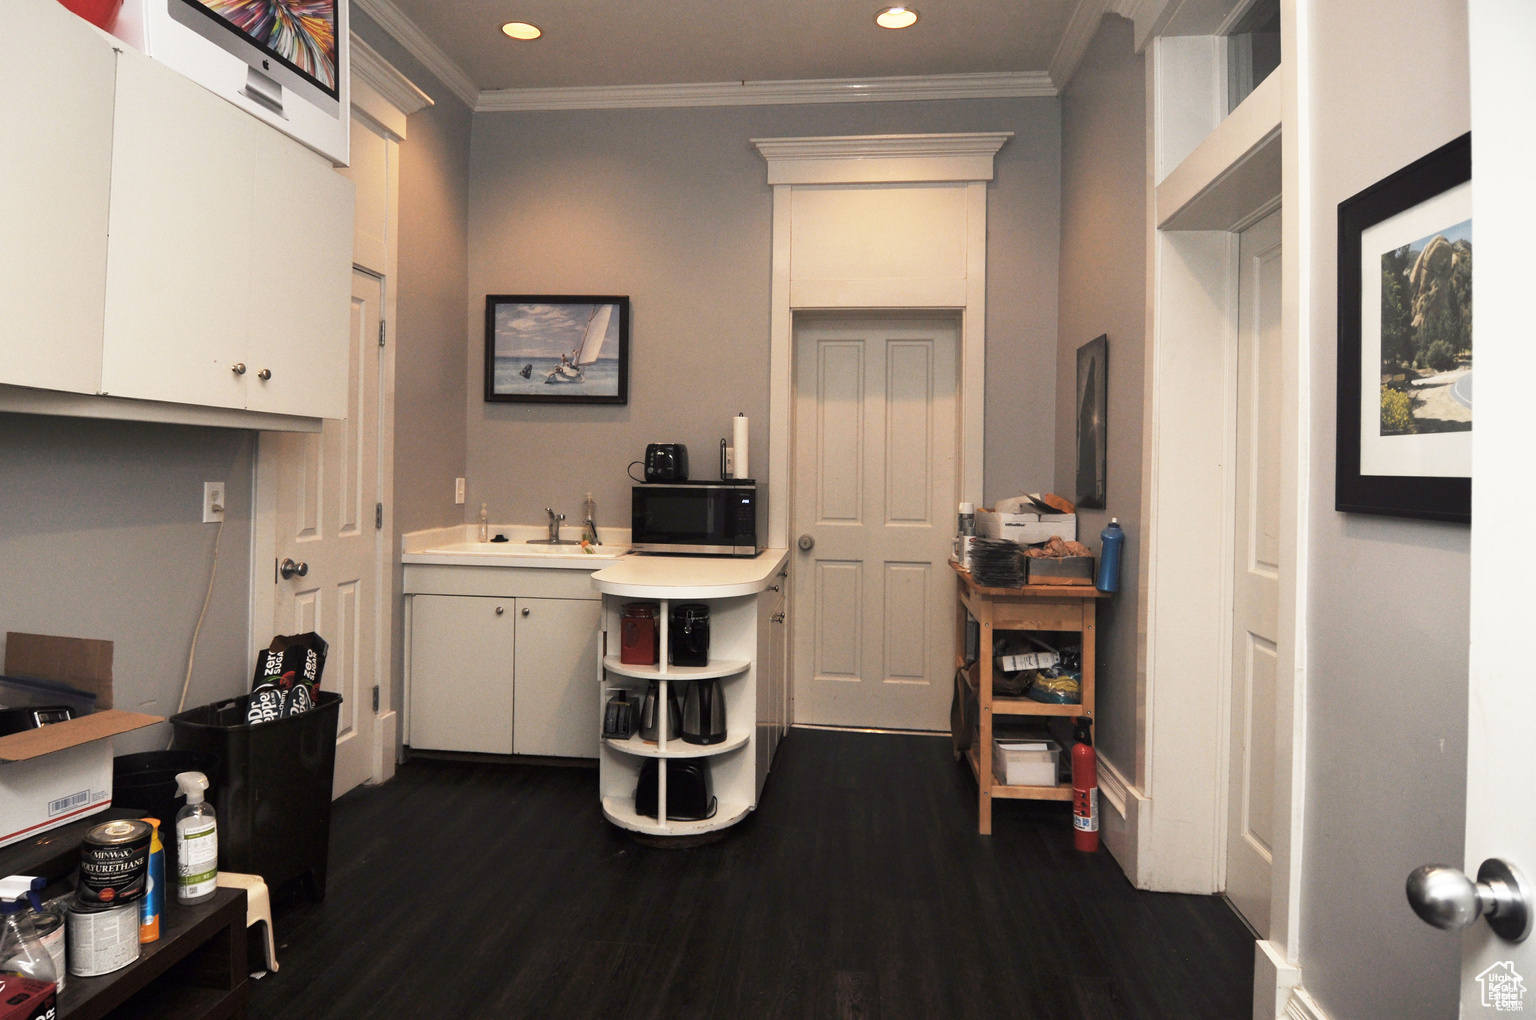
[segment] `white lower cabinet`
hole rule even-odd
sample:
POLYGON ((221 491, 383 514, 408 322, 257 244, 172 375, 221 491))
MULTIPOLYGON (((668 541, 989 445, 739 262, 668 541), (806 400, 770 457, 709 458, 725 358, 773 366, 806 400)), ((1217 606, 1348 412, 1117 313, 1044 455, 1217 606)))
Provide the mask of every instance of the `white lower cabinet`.
POLYGON ((601 626, 602 604, 595 596, 578 598, 502 597, 479 595, 413 594, 408 619, 409 744, 413 749, 504 754, 594 758, 598 755, 599 669, 594 649, 601 626))
POLYGON ((514 708, 514 666, 516 650, 516 600, 509 598, 421 595, 413 596, 410 630, 410 741, 412 748, 472 752, 508 754, 513 752, 514 708))
POLYGON ((602 605, 598 600, 518 599, 513 740, 515 754, 596 758, 600 739, 592 723, 599 715, 600 690, 594 644, 601 625, 602 605))

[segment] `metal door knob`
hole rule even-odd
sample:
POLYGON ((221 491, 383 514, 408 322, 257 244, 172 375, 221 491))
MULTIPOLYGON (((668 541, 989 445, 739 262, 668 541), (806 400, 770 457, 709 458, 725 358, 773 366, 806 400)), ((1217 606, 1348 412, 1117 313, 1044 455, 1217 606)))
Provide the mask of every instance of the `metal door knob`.
POLYGON ((506 608, 502 606, 495 606, 495 614, 499 616, 504 614, 506 608))
POLYGON ((799 537, 797 544, 799 549, 803 551, 809 551, 813 549, 815 545, 815 538, 809 534, 804 534, 799 537))
POLYGON ((234 374, 239 375, 243 375, 246 371, 246 367, 244 363, 236 363, 231 366, 234 374))
POLYGON ((1520 871, 1501 859, 1491 858, 1482 862, 1475 883, 1458 868, 1447 865, 1427 865, 1414 870, 1407 879, 1406 892, 1409 903, 1418 916, 1431 925, 1448 930, 1465 929, 1483 917, 1500 938, 1513 943, 1523 942, 1531 932, 1533 916, 1530 888, 1520 871))
POLYGON ((529 608, 521 608, 521 615, 524 617, 528 617, 532 611, 529 608))
POLYGON ((269 380, 272 376, 272 372, 268 369, 264 368, 257 373, 259 379, 264 381, 269 380))
POLYGON ((306 562, 296 562, 290 558, 285 558, 280 562, 279 571, 282 578, 286 580, 297 576, 302 577, 307 575, 309 569, 306 562))

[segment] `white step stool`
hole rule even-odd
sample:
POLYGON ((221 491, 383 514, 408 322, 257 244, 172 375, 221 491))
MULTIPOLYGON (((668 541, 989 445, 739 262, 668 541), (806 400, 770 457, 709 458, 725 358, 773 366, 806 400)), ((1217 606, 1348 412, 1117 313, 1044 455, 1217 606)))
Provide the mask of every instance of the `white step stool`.
POLYGON ((217 877, 217 887, 245 889, 247 895, 247 928, 264 921, 266 967, 270 971, 275 972, 279 969, 276 957, 268 887, 260 876, 220 871, 217 877))

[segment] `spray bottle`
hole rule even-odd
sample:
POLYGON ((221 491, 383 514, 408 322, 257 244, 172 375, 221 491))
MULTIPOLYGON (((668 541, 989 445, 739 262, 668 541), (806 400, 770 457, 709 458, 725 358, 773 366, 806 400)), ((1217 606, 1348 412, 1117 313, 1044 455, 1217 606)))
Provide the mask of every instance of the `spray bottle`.
POLYGON ((36 980, 57 983, 58 973, 51 955, 38 939, 34 926, 26 917, 26 898, 0 900, 0 912, 4 926, 0 934, 0 973, 16 974, 36 980))
POLYGON ((164 847, 160 837, 161 820, 153 818, 143 818, 153 827, 148 864, 148 877, 145 894, 141 902, 140 944, 157 941, 160 936, 160 918, 164 902, 164 847))
POLYGON ((62 992, 65 985, 65 931, 64 912, 59 906, 42 901, 40 893, 46 885, 46 878, 22 875, 13 875, 0 880, 0 900, 24 900, 31 905, 31 911, 22 910, 19 924, 25 928, 29 923, 37 939, 52 959, 57 977, 57 990, 62 992))
POLYGON ((204 802, 204 793, 209 785, 206 776, 198 772, 184 772, 176 776, 180 795, 186 795, 187 803, 177 814, 176 833, 178 856, 177 899, 183 905, 202 903, 214 897, 217 885, 218 842, 216 817, 213 807, 204 802))
POLYGON ((478 518, 477 540, 481 543, 489 542, 488 503, 482 502, 478 518))

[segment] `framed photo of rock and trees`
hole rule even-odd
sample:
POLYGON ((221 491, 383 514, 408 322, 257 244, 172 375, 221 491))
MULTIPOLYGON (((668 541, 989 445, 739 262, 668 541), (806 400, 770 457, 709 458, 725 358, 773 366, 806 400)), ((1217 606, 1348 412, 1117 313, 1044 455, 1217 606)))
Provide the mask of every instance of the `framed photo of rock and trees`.
POLYGON ((1473 321, 1472 290, 1473 240, 1470 137, 1467 133, 1341 203, 1338 208, 1338 352, 1336 510, 1463 522, 1470 522, 1473 321))

